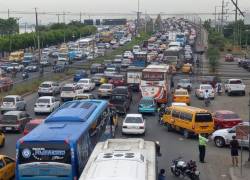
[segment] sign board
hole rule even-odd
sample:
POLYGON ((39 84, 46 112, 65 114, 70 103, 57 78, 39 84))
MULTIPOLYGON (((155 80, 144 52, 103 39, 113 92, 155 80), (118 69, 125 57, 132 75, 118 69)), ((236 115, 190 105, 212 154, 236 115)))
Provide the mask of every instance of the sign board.
POLYGON ((244 22, 245 25, 250 25, 250 13, 248 12, 249 13, 245 13, 244 22))
POLYGON ((238 125, 240 126, 236 126, 236 138, 239 139, 244 140, 248 140, 249 130, 249 126, 245 125, 238 125))

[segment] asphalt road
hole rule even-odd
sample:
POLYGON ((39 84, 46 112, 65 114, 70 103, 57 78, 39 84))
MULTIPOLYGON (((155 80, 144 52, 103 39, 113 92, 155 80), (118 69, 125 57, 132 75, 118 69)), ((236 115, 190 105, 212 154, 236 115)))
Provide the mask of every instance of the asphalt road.
MULTIPOLYGON (((147 140, 158 141, 160 142, 162 155, 159 159, 159 168, 165 168, 167 172, 168 179, 177 179, 171 175, 169 169, 171 164, 171 160, 180 156, 187 160, 195 160, 198 162, 198 140, 194 138, 192 139, 185 139, 181 134, 173 132, 167 132, 166 128, 159 125, 158 122, 158 114, 154 115, 146 115, 147 123, 147 128, 145 137, 141 136, 143 138, 147 140)), ((198 168, 200 169, 201 173, 201 179, 207 180, 224 179, 229 179, 228 172, 228 168, 230 165, 230 154, 228 148, 216 148, 212 142, 208 145, 207 152, 207 156, 206 161, 209 163, 201 164, 198 163, 198 168)), ((17 140, 23 136, 20 134, 10 133, 6 133, 6 143, 4 148, 0 149, 0 154, 5 154, 15 158, 15 145, 17 140)), ((33 109, 34 104, 38 96, 35 92, 34 94, 24 97, 28 104, 27 111, 32 117, 37 118, 46 118, 47 115, 43 115, 35 116, 33 109)), ((133 95, 133 103, 131 104, 129 113, 137 113, 138 103, 140 98, 139 94, 135 93, 133 95)), ((192 91, 191 100, 191 105, 198 107, 204 107, 203 101, 197 99, 192 91)), ((226 101, 224 100, 230 98, 223 96, 221 97, 216 97, 209 108, 212 109, 222 103, 221 101, 226 101)), ((116 135, 116 137, 126 138, 131 137, 137 137, 135 136, 121 136, 121 126, 119 126, 116 135)), ((188 76, 189 75, 179 75, 175 77, 176 82, 177 80, 188 76)), ((191 77, 195 85, 197 84, 196 77, 191 77)), ((92 91, 95 95, 96 90, 92 91)), ((120 119, 124 118, 121 115, 120 119)))

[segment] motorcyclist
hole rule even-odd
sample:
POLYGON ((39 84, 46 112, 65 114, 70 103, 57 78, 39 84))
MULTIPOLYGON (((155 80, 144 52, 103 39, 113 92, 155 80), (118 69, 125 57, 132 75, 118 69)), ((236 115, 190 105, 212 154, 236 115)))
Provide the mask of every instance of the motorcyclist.
POLYGON ((158 108, 159 114, 159 122, 161 125, 161 119, 165 111, 165 105, 163 104, 162 103, 159 109, 158 108))

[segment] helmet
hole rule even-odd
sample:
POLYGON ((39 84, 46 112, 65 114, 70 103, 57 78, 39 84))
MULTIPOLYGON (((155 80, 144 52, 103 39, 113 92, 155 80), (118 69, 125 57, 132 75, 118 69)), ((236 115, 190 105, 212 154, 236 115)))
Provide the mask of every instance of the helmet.
POLYGON ((208 90, 205 91, 208 92, 208 90))

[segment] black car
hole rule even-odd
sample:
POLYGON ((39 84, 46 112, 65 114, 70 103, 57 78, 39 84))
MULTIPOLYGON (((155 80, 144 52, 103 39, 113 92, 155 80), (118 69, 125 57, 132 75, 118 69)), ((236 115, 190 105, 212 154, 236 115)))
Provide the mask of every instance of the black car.
POLYGON ((25 71, 28 72, 37 72, 39 69, 40 68, 36 65, 29 65, 25 67, 25 71))
POLYGON ((122 113, 126 114, 129 109, 130 103, 131 102, 127 97, 126 95, 122 94, 113 94, 113 92, 110 98, 110 107, 115 109, 117 111, 115 112, 122 113))
POLYGON ((112 94, 113 95, 119 95, 117 94, 121 95, 125 95, 129 101, 132 101, 132 96, 131 89, 127 86, 117 86, 117 87, 113 89, 112 94))

